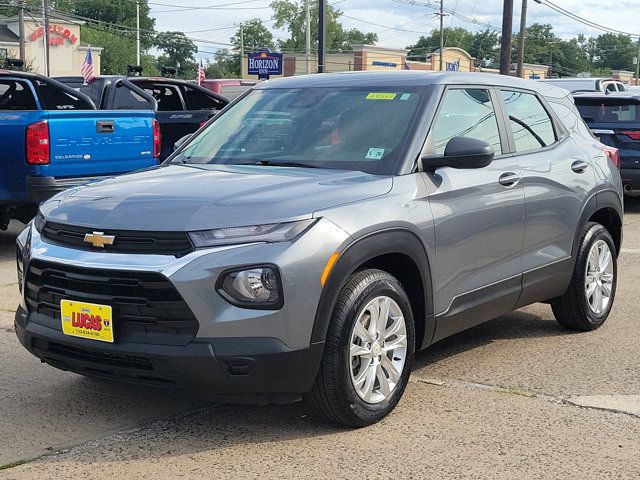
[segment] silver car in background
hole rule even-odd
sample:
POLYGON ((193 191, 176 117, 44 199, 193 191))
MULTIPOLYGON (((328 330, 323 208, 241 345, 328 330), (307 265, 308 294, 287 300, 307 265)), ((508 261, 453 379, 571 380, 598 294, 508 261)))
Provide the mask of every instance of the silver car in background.
POLYGON ((570 329, 596 329, 607 319, 615 297, 617 258, 622 239, 622 190, 619 172, 582 121, 567 91, 543 83, 485 74, 406 72, 361 72, 295 77, 262 83, 220 113, 161 166, 63 192, 41 206, 39 214, 18 238, 18 271, 23 297, 14 322, 19 340, 31 353, 53 366, 82 374, 171 387, 184 386, 225 399, 277 404, 305 398, 317 413, 330 421, 357 427, 377 422, 395 407, 408 383, 415 352, 457 332, 534 302, 550 302, 558 322, 570 329))

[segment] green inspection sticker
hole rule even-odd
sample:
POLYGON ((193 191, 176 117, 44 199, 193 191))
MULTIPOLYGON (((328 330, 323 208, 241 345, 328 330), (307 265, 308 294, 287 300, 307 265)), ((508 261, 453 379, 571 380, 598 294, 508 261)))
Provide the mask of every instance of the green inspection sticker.
POLYGON ((369 148, 365 158, 366 159, 380 160, 383 157, 385 150, 384 148, 369 148))
POLYGON ((396 93, 380 92, 370 92, 366 97, 367 100, 393 100, 395 99, 397 95, 396 93))

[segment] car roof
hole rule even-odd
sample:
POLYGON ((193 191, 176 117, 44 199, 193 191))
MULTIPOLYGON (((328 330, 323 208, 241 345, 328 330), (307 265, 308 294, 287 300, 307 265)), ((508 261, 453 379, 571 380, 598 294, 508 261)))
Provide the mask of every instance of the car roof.
POLYGON ((258 84, 254 89, 290 88, 337 87, 359 86, 382 87, 410 87, 434 85, 467 85, 496 86, 529 89, 551 97, 562 98, 571 94, 566 90, 550 84, 544 84, 537 81, 522 79, 518 77, 476 72, 444 72, 400 70, 396 71, 358 71, 295 76, 271 80, 258 84))
POLYGON ((602 92, 574 92, 573 95, 574 99, 608 99, 612 98, 619 99, 630 99, 640 101, 640 93, 620 92, 612 92, 608 93, 602 92))
POLYGON ((613 81, 623 83, 611 77, 563 77, 561 78, 548 78, 540 81, 545 82, 574 82, 581 81, 585 82, 606 81, 613 81))
MULTIPOLYGON (((125 78, 129 80, 134 82, 141 81, 148 81, 169 83, 184 84, 191 84, 186 80, 174 78, 160 77, 140 77, 120 75, 101 75, 99 76, 95 76, 96 80, 105 79, 111 80, 125 78)), ((66 81, 82 81, 85 79, 81 76, 62 76, 53 78, 63 82, 66 81)))

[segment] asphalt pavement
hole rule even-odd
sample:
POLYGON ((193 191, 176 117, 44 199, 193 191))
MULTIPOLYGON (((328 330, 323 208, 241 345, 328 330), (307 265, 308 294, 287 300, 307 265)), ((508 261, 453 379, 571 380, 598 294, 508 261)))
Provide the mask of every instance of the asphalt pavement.
POLYGON ((19 298, 15 274, 14 241, 21 225, 12 225, 0 238, 0 478, 103 478, 118 479, 141 478, 505 478, 640 479, 640 321, 638 295, 640 284, 640 199, 628 199, 626 207, 624 241, 620 259, 617 297, 611 316, 601 329, 587 333, 571 333, 557 325, 548 306, 537 304, 499 318, 445 340, 418 354, 409 387, 397 409, 381 423, 358 431, 326 426, 312 417, 304 404, 262 407, 218 404, 177 392, 92 380, 42 364, 21 347, 13 331, 13 314, 19 298))

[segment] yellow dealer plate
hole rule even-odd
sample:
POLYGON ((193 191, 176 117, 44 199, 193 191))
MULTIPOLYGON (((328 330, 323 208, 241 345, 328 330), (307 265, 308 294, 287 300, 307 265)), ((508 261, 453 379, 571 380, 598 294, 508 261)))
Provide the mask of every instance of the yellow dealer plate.
POLYGON ((61 309, 62 329, 64 334, 72 336, 113 343, 114 339, 113 330, 112 307, 110 306, 66 300, 61 300, 61 309))

